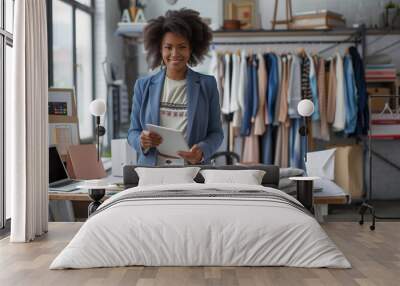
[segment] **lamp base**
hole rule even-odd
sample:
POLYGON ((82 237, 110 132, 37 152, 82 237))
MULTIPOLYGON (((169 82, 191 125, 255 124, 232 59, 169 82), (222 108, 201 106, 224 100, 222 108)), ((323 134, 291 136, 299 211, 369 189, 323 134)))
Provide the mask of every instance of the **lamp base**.
POLYGON ((305 126, 301 126, 299 129, 299 134, 302 136, 307 136, 308 132, 308 128, 305 126))
POLYGON ((313 213, 313 181, 311 180, 298 180, 297 183, 297 198, 303 205, 306 208, 311 212, 313 213))
POLYGON ((106 191, 104 190, 106 189, 89 189, 88 192, 89 197, 94 201, 90 203, 88 207, 88 216, 89 216, 94 213, 101 204, 101 200, 104 196, 106 191))

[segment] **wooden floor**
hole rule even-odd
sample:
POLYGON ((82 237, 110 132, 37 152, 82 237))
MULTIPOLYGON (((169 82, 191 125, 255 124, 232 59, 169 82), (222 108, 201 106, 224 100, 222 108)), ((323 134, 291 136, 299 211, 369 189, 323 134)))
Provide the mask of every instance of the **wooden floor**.
POLYGON ((82 223, 50 223, 49 233, 42 238, 28 244, 10 244, 7 237, 0 241, 0 286, 35 285, 50 285, 54 286, 65 285, 71 286, 80 285, 130 285, 143 286, 164 285, 168 286, 191 285, 225 285, 229 286, 240 285, 258 286, 267 285, 400 285, 400 222, 378 222, 375 232, 370 231, 367 225, 361 226, 353 222, 327 222, 323 227, 350 261, 354 268, 348 270, 328 269, 311 269, 280 267, 133 267, 78 270, 48 270, 49 264, 73 236, 80 227, 82 223))

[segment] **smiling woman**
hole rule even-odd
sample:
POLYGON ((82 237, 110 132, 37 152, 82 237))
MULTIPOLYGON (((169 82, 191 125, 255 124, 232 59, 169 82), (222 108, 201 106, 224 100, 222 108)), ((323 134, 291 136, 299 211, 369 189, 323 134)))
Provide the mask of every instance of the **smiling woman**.
POLYGON ((157 73, 137 80, 135 85, 130 128, 128 132, 128 142, 138 153, 138 163, 146 165, 191 164, 208 163, 210 158, 222 143, 223 135, 220 119, 220 108, 218 91, 214 77, 200 74, 191 70, 188 66, 194 66, 201 62, 208 50, 212 35, 210 28, 201 19, 198 12, 188 9, 183 9, 176 11, 169 11, 163 16, 151 20, 144 30, 144 44, 147 51, 147 60, 152 69, 161 66, 161 70, 157 73), (150 123, 182 131, 191 150, 183 150, 177 153, 175 157, 169 157, 159 153, 156 147, 162 144, 163 138, 157 134, 146 130, 146 124, 150 123))

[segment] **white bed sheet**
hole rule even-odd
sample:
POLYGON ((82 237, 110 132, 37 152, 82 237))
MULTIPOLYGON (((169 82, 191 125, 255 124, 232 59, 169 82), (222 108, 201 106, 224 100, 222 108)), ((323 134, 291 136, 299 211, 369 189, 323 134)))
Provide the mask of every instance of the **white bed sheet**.
MULTIPOLYGON (((350 268, 350 264, 313 217, 289 205, 260 199, 230 198, 188 198, 176 199, 170 198, 126 201, 110 206, 87 220, 72 240, 51 264, 50 269, 108 267, 134 265, 157 266, 278 266, 350 268)), ((231 184, 194 184, 137 187, 123 191, 104 202, 100 209, 133 192, 172 190, 202 190, 212 188, 223 190, 262 190, 271 194, 281 195, 292 201, 297 201, 279 190, 260 186, 231 184)))

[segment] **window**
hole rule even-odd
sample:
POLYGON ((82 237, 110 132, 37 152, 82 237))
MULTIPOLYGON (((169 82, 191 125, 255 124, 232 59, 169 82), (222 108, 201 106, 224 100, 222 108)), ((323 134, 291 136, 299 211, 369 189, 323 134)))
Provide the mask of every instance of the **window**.
POLYGON ((5 138, 4 130, 5 132, 5 100, 10 96, 11 90, 11 84, 10 86, 11 78, 12 60, 13 32, 14 0, 0 0, 0 228, 4 228, 6 220, 10 218, 11 214, 10 207, 10 194, 5 189, 5 157, 5 144, 4 146, 5 138))
POLYGON ((47 0, 48 13, 49 53, 49 83, 51 87, 68 88, 74 88, 76 94, 79 124, 80 139, 84 142, 92 142, 94 134, 94 125, 93 118, 89 111, 89 105, 94 97, 94 52, 93 41, 94 35, 93 31, 94 11, 93 0, 47 0))

